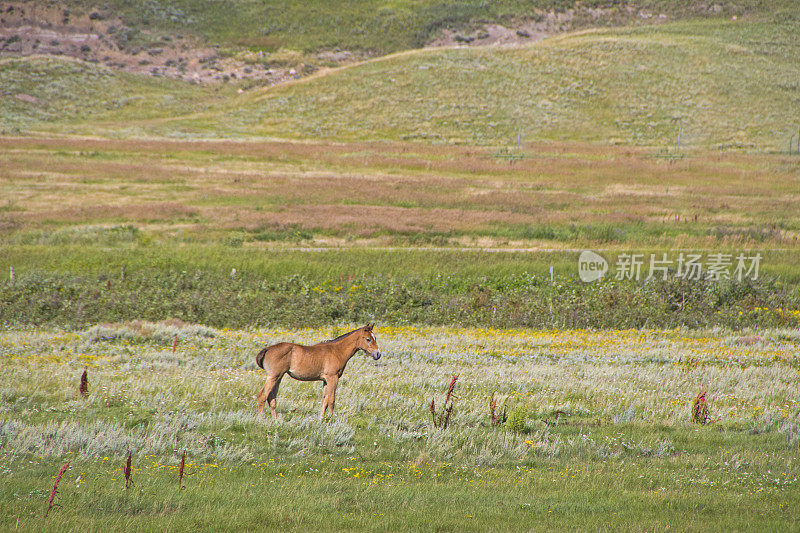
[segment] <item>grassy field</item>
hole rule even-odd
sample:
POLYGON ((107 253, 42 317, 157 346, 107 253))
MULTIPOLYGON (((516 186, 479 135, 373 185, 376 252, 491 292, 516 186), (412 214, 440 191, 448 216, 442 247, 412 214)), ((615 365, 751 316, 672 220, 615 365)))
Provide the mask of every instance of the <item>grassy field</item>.
POLYGON ((125 24, 112 32, 138 53, 174 40, 176 47, 217 45, 219 58, 262 51, 307 60, 322 50, 353 49, 358 57, 395 53, 266 88, 250 81, 203 85, 131 74, 64 57, 0 58, 0 530, 445 530, 784 531, 796 528, 800 514, 797 455, 800 444, 800 247, 800 162, 786 147, 798 127, 797 1, 726 3, 648 1, 603 3, 560 0, 331 2, 112 1, 100 7, 71 1, 69 9, 100 11, 93 19, 125 24), (354 358, 342 380, 334 418, 318 423, 319 385, 284 381, 277 422, 256 417, 255 395, 265 376, 253 361, 259 347, 280 340, 316 343, 374 321, 384 359, 354 358), (413 50, 447 30, 467 34, 496 22, 514 28, 552 12, 570 17, 567 26, 633 24, 561 35, 531 45, 413 50), (683 253, 761 256, 759 280, 681 279, 673 262, 683 253), (664 279, 616 280, 621 256, 669 254, 673 265, 664 279), (597 250, 612 264, 607 277, 591 284, 578 280, 577 256, 584 249, 597 250), (459 375, 449 427, 434 427, 428 405, 442 406, 452 376, 459 375), (691 423, 692 399, 705 390, 710 405, 708 424, 691 423), (53 509, 44 517, 56 473, 69 460, 53 509), (495 427, 489 414, 492 395, 509 418, 495 427), (134 485, 126 490, 122 468, 131 452, 134 485), (664 24, 644 25, 641 11, 666 14, 664 24), (88 397, 77 394, 82 370, 90 376, 88 397), (178 465, 185 450, 187 475, 178 486, 178 465))
POLYGON ((194 112, 235 93, 232 89, 224 87, 208 88, 177 81, 116 71, 106 67, 72 59, 48 56, 0 59, 0 83, 4 96, 0 102, 0 132, 5 135, 37 128, 46 123, 72 123, 76 121, 101 120, 108 116, 119 124, 148 117, 159 117, 179 115, 194 112), (27 95, 28 100, 20 99, 16 95, 27 95))
POLYGON ((508 248, 649 247, 664 248, 768 248, 796 249, 800 218, 796 198, 800 193, 798 160, 788 156, 700 153, 686 159, 666 160, 653 150, 560 143, 524 144, 519 159, 488 148, 450 147, 403 143, 121 141, 0 138, 0 196, 6 199, 0 207, 0 239, 7 245, 124 244, 128 245, 212 243, 263 250, 266 245, 302 243, 307 246, 383 245, 496 246, 508 248))
POLYGON ((798 521, 798 384, 798 330, 766 330, 756 339, 725 330, 553 331, 378 326, 377 335, 384 357, 376 364, 357 354, 340 383, 336 416, 322 424, 316 422, 320 387, 290 380, 281 387, 278 423, 256 417, 254 396, 264 375, 254 367, 253 356, 262 344, 284 339, 310 343, 336 336, 348 328, 219 330, 173 322, 156 324, 139 322, 95 327, 80 331, 16 330, 0 335, 4 371, 0 391, 0 510, 3 530, 242 528, 444 530, 518 530, 521 524, 534 529, 695 530, 788 530, 798 521), (440 406, 451 377, 458 374, 454 409, 447 429, 433 428, 427 406, 433 397, 440 406), (707 390, 710 424, 700 425, 689 422, 692 398, 707 390), (493 394, 511 415, 505 426, 491 427, 488 398, 493 394), (56 508, 43 518, 55 474, 68 459, 72 465, 60 482, 56 508), (126 491, 122 470, 128 452, 133 453, 133 487, 126 491), (82 400, 76 388, 83 368, 88 368, 90 396, 82 400), (185 490, 178 490, 178 461, 187 450, 185 490))
MULTIPOLYGON (((783 151, 796 127, 796 114, 788 111, 796 106, 798 69, 794 41, 797 23, 723 22, 714 21, 570 34, 520 48, 456 49, 403 54, 324 75, 299 84, 268 89, 226 113, 225 129, 233 133, 344 139, 418 139, 436 142, 499 145, 513 145, 521 127, 523 140, 569 140, 636 145, 676 146, 680 126, 684 146, 783 151)), ((213 118, 200 116, 152 126, 153 132, 215 132, 221 130, 213 118)))

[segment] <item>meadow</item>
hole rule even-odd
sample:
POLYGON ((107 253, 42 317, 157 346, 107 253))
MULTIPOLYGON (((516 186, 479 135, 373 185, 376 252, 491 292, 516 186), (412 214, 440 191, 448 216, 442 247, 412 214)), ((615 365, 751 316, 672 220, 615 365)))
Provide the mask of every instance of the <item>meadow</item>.
POLYGON ((2 530, 238 528, 444 530, 592 529, 640 530, 787 530, 796 524, 799 506, 797 448, 800 441, 798 330, 760 330, 757 337, 729 330, 550 330, 379 326, 376 331, 384 356, 378 363, 356 354, 341 380, 335 416, 321 424, 317 420, 320 386, 287 379, 280 390, 277 423, 257 416, 254 395, 262 384, 263 372, 255 368, 254 355, 261 345, 283 339, 311 343, 336 336, 353 326, 227 330, 170 321, 157 323, 135 321, 68 331, 37 329, 6 331, 0 335, 4 371, 0 393, 0 450, 2 530), (432 398, 440 406, 453 375, 458 375, 452 414, 447 428, 434 428, 428 406, 432 398), (690 422, 693 397, 707 390, 709 421, 704 425, 690 422), (55 475, 66 460, 72 463, 58 486, 57 506, 44 518, 55 475), (491 425, 489 400, 493 396, 509 415, 506 424, 491 425), (123 467, 130 451, 134 486, 126 490, 123 467), (178 466, 184 449, 187 455, 182 491, 178 487, 178 466), (88 397, 78 395, 82 370, 88 369, 88 397))
POLYGON ((132 54, 158 55, 166 44, 214 47, 215 57, 273 62, 292 57, 304 77, 275 85, 230 79, 207 85, 122 72, 97 63, 58 56, 2 57, 0 65, 0 530, 443 530, 786 531, 799 522, 800 256, 800 159, 787 146, 798 134, 797 2, 573 2, 569 0, 296 2, 118 1, 99 7, 72 0, 63 9, 99 9, 85 21, 105 20, 106 37, 132 54), (280 390, 277 422, 257 416, 255 396, 265 377, 253 360, 259 347, 283 340, 313 344, 336 336, 373 321, 384 357, 376 362, 357 354, 341 379, 334 417, 319 423, 320 386, 286 379, 280 390), (651 279, 616 279, 620 258, 633 253, 761 256, 758 279, 714 279, 709 269, 688 280, 673 267, 651 279), (518 46, 461 46, 415 49, 448 32, 464 40, 496 23, 521 28, 556 15, 570 28, 605 25, 518 46), (613 266, 602 282, 580 282, 576 263, 581 250, 596 250, 613 266), (452 411, 445 428, 429 409, 441 412, 453 382, 452 411), (352 61, 325 66, 324 54, 353 52, 352 61), (707 415, 691 420, 700 393, 709 402, 707 415), (51 510, 48 504, 59 469, 68 462, 51 510), (126 458, 131 457, 132 485, 126 488, 126 458), (89 392, 78 391, 85 370, 89 392))
POLYGON ((790 19, 783 21, 694 21, 662 25, 568 33, 527 46, 411 51, 310 77, 295 84, 255 91, 226 112, 224 129, 210 116, 183 117, 164 124, 141 125, 154 134, 182 133, 187 135, 224 130, 236 135, 252 134, 357 140, 421 140, 437 143, 501 146, 513 144, 519 134, 528 141, 555 140, 676 148, 680 128, 682 145, 702 148, 783 151, 797 128, 795 115, 782 113, 796 105, 798 65, 793 48, 798 23, 790 19))

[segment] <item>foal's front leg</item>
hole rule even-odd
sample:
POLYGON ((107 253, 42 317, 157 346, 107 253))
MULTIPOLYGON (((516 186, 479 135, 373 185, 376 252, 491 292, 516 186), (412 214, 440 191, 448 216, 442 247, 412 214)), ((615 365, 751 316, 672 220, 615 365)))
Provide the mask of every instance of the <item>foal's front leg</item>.
POLYGON ((335 393, 338 380, 338 376, 335 375, 331 376, 324 377, 323 396, 320 414, 320 420, 321 422, 324 418, 327 409, 332 414, 333 414, 335 401, 335 393))
POLYGON ((326 407, 327 388, 327 384, 323 378, 322 387, 322 400, 320 412, 320 420, 321 422, 324 418, 326 407))

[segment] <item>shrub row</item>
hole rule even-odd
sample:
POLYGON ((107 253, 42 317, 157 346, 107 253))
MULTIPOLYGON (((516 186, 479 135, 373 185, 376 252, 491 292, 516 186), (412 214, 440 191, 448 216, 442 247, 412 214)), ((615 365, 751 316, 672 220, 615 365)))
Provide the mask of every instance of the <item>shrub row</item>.
POLYGON ((571 279, 550 280, 524 274, 456 279, 444 276, 425 277, 363 276, 345 280, 319 279, 293 275, 270 279, 196 271, 147 270, 129 273, 123 281, 120 276, 31 273, 0 284, 0 324, 6 327, 47 326, 82 328, 96 323, 135 320, 159 321, 171 318, 217 327, 306 326, 374 321, 396 324, 438 324, 493 327, 578 328, 654 328, 727 326, 731 328, 796 326, 800 315, 800 291, 795 287, 787 288, 771 280, 737 282, 728 280, 716 281, 675 278, 637 282, 604 281, 587 284, 571 279))

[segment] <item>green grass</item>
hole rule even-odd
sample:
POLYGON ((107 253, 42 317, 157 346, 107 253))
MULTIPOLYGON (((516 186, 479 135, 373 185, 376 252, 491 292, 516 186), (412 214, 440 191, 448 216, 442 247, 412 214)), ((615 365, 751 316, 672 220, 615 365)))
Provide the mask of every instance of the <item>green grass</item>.
MULTIPOLYGON (((686 476, 690 467, 672 468, 669 461, 627 462, 625 474, 618 474, 619 465, 597 466, 580 462, 528 469, 518 476, 515 468, 465 470, 453 465, 425 467, 418 477, 403 463, 357 462, 367 476, 394 474, 396 482, 373 484, 371 477, 356 480, 341 471, 354 461, 326 460, 318 463, 306 461, 288 468, 229 467, 197 469, 184 492, 177 492, 174 471, 154 472, 148 464, 139 472, 137 486, 127 492, 121 486, 118 459, 112 468, 97 461, 77 461, 66 477, 57 508, 46 521, 41 520, 45 487, 60 464, 37 461, 21 468, 14 465, 15 481, 5 489, 3 526, 13 529, 20 517, 19 531, 54 531, 114 528, 119 531, 153 530, 161 528, 214 530, 267 528, 294 531, 320 530, 419 531, 433 527, 443 530, 474 531, 517 531, 521 524, 540 530, 562 531, 566 528, 590 530, 640 531, 643 527, 716 531, 720 528, 753 531, 792 529, 796 516, 796 498, 774 490, 766 495, 741 494, 736 488, 709 489, 686 482, 674 486, 670 469, 686 476), (12 496, 11 490, 36 495, 21 502, 12 496), (85 481, 79 490, 73 487, 79 471, 85 481)), ((715 486, 724 483, 723 476, 713 476, 715 486)), ((721 464, 725 456, 717 456, 714 463, 721 464)))
POLYGON ((0 383, 0 528, 5 530, 178 529, 464 530, 575 529, 635 531, 665 529, 791 530, 798 517, 798 447, 797 330, 765 330, 757 345, 738 345, 739 334, 726 331, 555 331, 380 327, 376 331, 384 357, 376 364, 356 354, 340 382, 335 416, 322 424, 315 421, 320 387, 287 379, 281 386, 278 423, 256 417, 254 393, 264 382, 252 359, 260 345, 281 339, 310 343, 335 336, 341 329, 212 330, 185 325, 136 322, 69 333, 56 330, 7 331, 0 334, 4 371, 0 383), (453 374, 460 374, 451 424, 445 431, 432 427, 427 407, 431 397, 441 400, 453 374), (489 426, 489 394, 524 413, 519 433, 489 426), (706 389, 713 423, 702 427, 688 422, 692 397, 706 389), (68 460, 73 464, 60 483, 56 507, 43 519, 55 473, 68 460), (121 471, 129 450, 133 454, 133 487, 126 491, 121 471), (183 449, 187 450, 185 490, 178 490, 177 467, 183 449), (89 398, 77 396, 78 377, 88 366, 89 398), (174 334, 180 338, 174 355, 170 344, 174 334))

